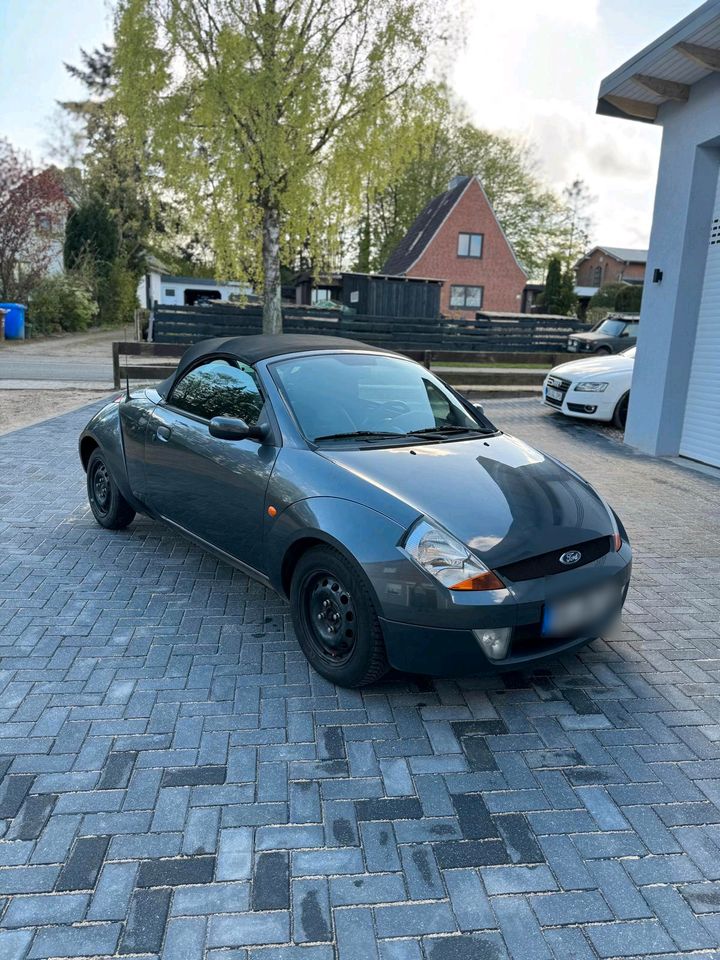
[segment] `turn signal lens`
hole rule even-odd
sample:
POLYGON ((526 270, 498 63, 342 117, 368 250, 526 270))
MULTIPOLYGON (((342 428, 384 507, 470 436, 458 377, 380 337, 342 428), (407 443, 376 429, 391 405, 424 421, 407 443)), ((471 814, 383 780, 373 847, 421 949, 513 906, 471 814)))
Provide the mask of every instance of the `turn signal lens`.
POLYGON ((487 572, 464 580, 450 587, 451 590, 458 591, 467 591, 498 590, 505 589, 505 585, 499 579, 491 570, 487 572))
POLYGON ((621 550, 622 544, 622 540, 621 536, 619 532, 614 532, 614 544, 616 553, 621 550))

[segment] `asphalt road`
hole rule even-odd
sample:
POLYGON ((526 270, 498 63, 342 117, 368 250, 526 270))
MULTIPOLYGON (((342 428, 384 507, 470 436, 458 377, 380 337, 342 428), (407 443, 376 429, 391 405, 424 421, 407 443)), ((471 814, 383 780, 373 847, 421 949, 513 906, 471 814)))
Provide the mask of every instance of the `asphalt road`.
POLYGON ((94 383, 103 382, 112 383, 112 363, 109 357, 106 361, 73 359, 67 360, 34 356, 15 356, 7 357, 0 355, 0 380, 90 382, 94 383))
POLYGON ((103 330, 15 343, 6 342, 0 349, 0 386, 43 383, 112 386, 112 340, 127 339, 128 329, 119 328, 115 330, 103 330))

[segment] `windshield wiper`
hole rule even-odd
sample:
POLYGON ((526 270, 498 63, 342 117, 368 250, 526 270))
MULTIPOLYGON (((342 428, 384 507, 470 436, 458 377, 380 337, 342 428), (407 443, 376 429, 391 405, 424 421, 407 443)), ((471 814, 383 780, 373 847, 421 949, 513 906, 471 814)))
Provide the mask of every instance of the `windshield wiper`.
POLYGON ((364 430, 357 431, 342 432, 327 435, 323 435, 313 438, 313 442, 328 440, 357 439, 372 439, 405 438, 407 434, 395 432, 388 432, 364 430))
POLYGON ((410 431, 404 435, 409 436, 437 434, 475 433, 484 434, 490 432, 479 426, 471 426, 465 427, 457 425, 448 425, 444 426, 439 426, 431 427, 410 431))

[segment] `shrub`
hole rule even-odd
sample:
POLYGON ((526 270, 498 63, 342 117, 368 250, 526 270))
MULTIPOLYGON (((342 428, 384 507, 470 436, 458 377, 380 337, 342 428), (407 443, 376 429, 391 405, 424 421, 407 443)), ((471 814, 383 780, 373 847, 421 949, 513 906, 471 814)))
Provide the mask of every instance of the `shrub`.
POLYGON ((107 277, 98 282, 98 296, 101 323, 111 325, 120 325, 134 322, 134 310, 138 307, 137 292, 137 277, 120 259, 116 259, 112 264, 107 277))
POLYGON ((33 290, 29 300, 28 321, 32 324, 34 333, 52 333, 77 331, 86 329, 98 314, 98 305, 92 295, 84 278, 70 273, 49 276, 40 281, 33 290))
POLYGON ((643 285, 626 285, 617 294, 615 302, 615 309, 620 312, 625 313, 640 313, 643 290, 643 285))

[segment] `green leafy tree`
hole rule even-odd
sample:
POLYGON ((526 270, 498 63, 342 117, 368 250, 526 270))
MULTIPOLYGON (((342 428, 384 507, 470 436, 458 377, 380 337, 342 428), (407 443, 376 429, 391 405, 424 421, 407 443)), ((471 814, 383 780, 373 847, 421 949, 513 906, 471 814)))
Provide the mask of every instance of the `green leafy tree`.
POLYGON ((561 289, 560 313, 563 315, 576 315, 578 306, 578 298, 575 292, 575 272, 573 266, 568 266, 563 270, 561 289))
POLYGON ((264 330, 275 333, 282 329, 280 264, 306 251, 312 261, 340 251, 342 221, 349 208, 359 214, 367 158, 383 149, 383 118, 391 102, 398 97, 423 67, 432 27, 430 0, 119 0, 115 56, 120 82, 114 99, 139 147, 147 150, 152 171, 158 172, 156 198, 169 192, 181 201, 202 235, 209 237, 220 271, 263 283, 264 330))
POLYGON ((554 314, 558 312, 558 306, 562 298, 562 263, 560 257, 554 256, 549 262, 544 291, 539 299, 546 313, 554 314))
POLYGON ((574 272, 572 268, 564 267, 561 256, 557 255, 550 258, 545 284, 545 288, 539 299, 539 303, 547 314, 567 316, 575 313, 578 301, 575 292, 574 272))
POLYGON ((498 218, 519 259, 532 278, 543 278, 551 255, 565 246, 567 225, 570 215, 562 200, 541 183, 536 173, 537 163, 531 147, 514 139, 478 128, 469 120, 464 107, 443 84, 427 83, 408 90, 403 98, 396 100, 384 123, 384 148, 368 163, 365 178, 366 203, 371 214, 359 224, 357 248, 369 247, 368 264, 371 269, 379 269, 423 208, 432 198, 445 191, 452 177, 461 174, 478 176, 498 218), (368 242, 368 223, 371 231, 368 242))
POLYGON ((67 221, 63 253, 65 269, 72 270, 90 261, 99 276, 107 276, 112 263, 118 255, 120 239, 116 223, 107 204, 95 195, 83 201, 70 215, 67 221))
POLYGON ((615 309, 623 313, 640 313, 643 293, 643 284, 625 284, 622 289, 618 291, 615 300, 615 309))

